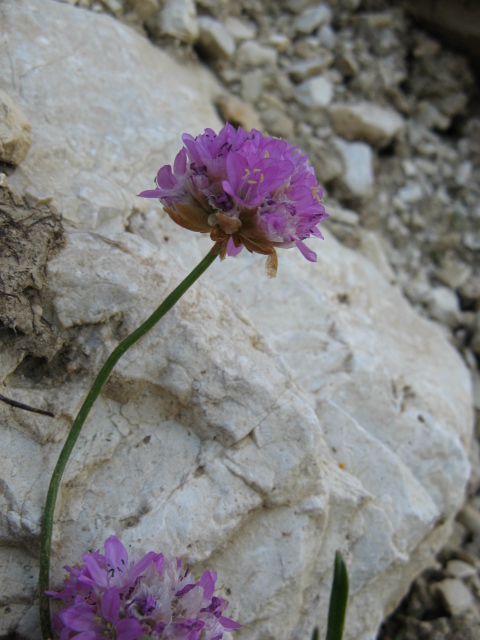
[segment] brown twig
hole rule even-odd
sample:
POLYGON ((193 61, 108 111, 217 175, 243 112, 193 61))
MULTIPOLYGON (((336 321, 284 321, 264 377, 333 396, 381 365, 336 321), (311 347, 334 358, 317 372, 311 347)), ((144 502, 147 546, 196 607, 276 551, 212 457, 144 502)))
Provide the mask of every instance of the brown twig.
POLYGON ((29 405, 16 401, 5 396, 0 393, 0 400, 13 407, 19 408, 27 411, 34 412, 39 414, 48 416, 53 418, 55 417, 54 413, 43 409, 35 408, 29 405))

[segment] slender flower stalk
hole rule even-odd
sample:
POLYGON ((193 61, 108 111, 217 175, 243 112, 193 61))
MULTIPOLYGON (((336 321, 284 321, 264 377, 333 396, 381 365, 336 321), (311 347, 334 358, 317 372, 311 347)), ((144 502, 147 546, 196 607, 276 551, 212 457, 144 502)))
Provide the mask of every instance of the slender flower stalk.
POLYGON ((183 295, 215 260, 217 255, 210 251, 206 256, 181 283, 162 303, 145 322, 122 341, 115 349, 108 358, 98 374, 73 424, 60 454, 49 485, 42 524, 39 575, 40 618, 42 635, 44 640, 49 640, 52 636, 49 600, 45 592, 49 589, 50 558, 51 544, 55 506, 60 483, 68 460, 91 408, 114 367, 122 355, 134 344, 156 325, 155 324, 174 306, 183 295))

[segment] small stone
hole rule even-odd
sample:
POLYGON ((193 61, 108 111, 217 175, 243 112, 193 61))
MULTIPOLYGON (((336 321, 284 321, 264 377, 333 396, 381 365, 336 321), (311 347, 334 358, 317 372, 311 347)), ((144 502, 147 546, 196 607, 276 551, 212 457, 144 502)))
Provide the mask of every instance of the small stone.
POLYGON ((278 54, 274 48, 259 44, 256 42, 244 42, 238 49, 237 57, 238 63, 242 68, 249 67, 258 67, 266 65, 276 66, 278 54))
POLYGON ((236 96, 231 95, 221 96, 219 103, 219 107, 222 117, 227 121, 234 125, 240 125, 248 132, 252 129, 257 129, 261 130, 261 123, 253 107, 236 96))
POLYGON ((0 90, 0 161, 8 164, 17 165, 21 163, 26 156, 31 145, 31 126, 29 120, 6 93, 0 90))
POLYGON ((402 117, 392 109, 381 107, 372 103, 362 102, 354 105, 344 104, 334 104, 330 109, 333 125, 338 134, 349 140, 362 140, 377 148, 382 148, 388 145, 404 128, 404 122, 402 117))
POLYGON ((123 6, 121 2, 118 0, 101 0, 101 4, 113 15, 117 17, 121 14, 123 10, 123 6))
POLYGON ((266 44, 272 46, 280 53, 287 51, 292 41, 285 34, 279 33, 273 33, 266 39, 266 44))
POLYGON ((472 272, 471 267, 465 263, 458 260, 447 254, 443 259, 439 268, 435 272, 436 277, 444 284, 451 289, 458 289, 468 280, 472 272))
POLYGON ((298 62, 292 65, 287 71, 288 74, 294 82, 299 83, 306 79, 319 74, 329 67, 333 62, 334 57, 330 54, 326 54, 313 60, 306 60, 298 62))
POLYGON ((193 43, 197 38, 199 34, 199 28, 198 24, 195 4, 194 0, 167 0, 161 14, 161 24, 162 34, 177 38, 182 41, 188 43, 193 43))
POLYGON ((440 286, 431 289, 426 299, 427 307, 430 317, 439 322, 452 328, 457 327, 460 321, 460 311, 458 299, 454 292, 450 288, 440 286))
POLYGON ((225 21, 224 26, 229 33, 237 43, 255 38, 257 31, 257 27, 251 23, 243 21, 233 16, 228 16, 225 21))
POLYGON ((402 168, 404 172, 406 177, 410 177, 411 178, 415 176, 416 176, 417 172, 416 166, 414 162, 412 160, 406 159, 402 161, 402 168))
POLYGON ((159 0, 130 0, 129 4, 141 22, 145 21, 159 11, 160 5, 159 0))
POLYGON ((315 6, 306 8, 296 19, 294 23, 293 28, 296 33, 307 35, 312 33, 316 29, 324 24, 331 22, 331 9, 325 4, 320 4, 315 6))
POLYGON ((320 44, 327 49, 331 50, 334 49, 336 42, 336 35, 332 27, 328 24, 324 24, 319 30, 318 35, 320 44))
POLYGON ((278 137, 289 139, 293 138, 295 129, 293 120, 280 110, 274 108, 270 108, 262 112, 261 117, 262 122, 268 134, 278 137))
POLYGON ((353 227, 358 227, 359 225, 360 215, 356 212, 352 210, 341 207, 341 206, 330 204, 328 207, 329 221, 333 221, 353 227))
POLYGON ((413 204, 419 202, 423 197, 423 191, 421 185, 418 183, 412 183, 400 188, 397 193, 397 197, 402 203, 407 204, 413 204))
POLYGON ((209 16, 199 16, 198 23, 200 32, 197 44, 202 51, 210 58, 227 60, 232 57, 235 51, 235 41, 231 34, 226 29, 222 23, 215 19, 209 16))
POLYGON ((350 196, 356 198, 366 198, 371 196, 374 184, 373 155, 372 149, 368 144, 357 142, 347 142, 340 138, 336 138, 334 143, 342 158, 344 166, 344 172, 340 178, 342 185, 350 196))
POLYGON ((475 354, 480 357, 480 310, 476 315, 474 333, 473 331, 473 336, 470 343, 470 347, 475 354))
POLYGON ((336 64, 337 67, 340 72, 345 78, 349 78, 355 76, 358 72, 359 69, 357 61, 353 53, 349 51, 345 51, 337 57, 336 64))
POLYGON ((473 576, 477 574, 477 569, 469 563, 459 560, 450 560, 446 566, 446 572, 450 577, 462 579, 467 578, 473 576))
POLYGON ((419 102, 417 109, 418 121, 429 128, 434 128, 443 131, 449 128, 451 124, 451 119, 440 112, 436 106, 426 101, 419 102))
POLYGON ((435 589, 441 596, 445 605, 451 614, 452 615, 460 615, 470 608, 473 604, 473 597, 471 592, 461 580, 453 578, 451 579, 447 579, 435 584, 435 589))
POLYGON ((309 162, 314 167, 318 180, 323 184, 328 183, 342 175, 344 169, 340 154, 333 144, 329 142, 315 138, 311 138, 309 142, 309 162))
POLYGON ((254 103, 258 101, 262 92, 264 79, 264 75, 262 71, 258 69, 244 73, 241 78, 241 95, 244 100, 248 102, 254 103))
POLYGON ((468 281, 461 286, 459 290, 459 293, 462 299, 466 304, 468 306, 474 308, 478 303, 480 309, 480 273, 479 275, 471 277, 468 281))
POLYGON ((468 249, 472 251, 480 251, 480 234, 468 231, 462 235, 462 244, 468 249))
POLYGON ((465 186, 470 178, 472 172, 473 166, 471 161, 465 161, 458 166, 455 176, 455 180, 458 186, 465 186))
POLYGON ((333 96, 333 87, 329 80, 321 76, 316 76, 307 80, 306 80, 298 86, 295 98, 302 106, 315 110, 321 110, 327 108, 331 101, 333 96))

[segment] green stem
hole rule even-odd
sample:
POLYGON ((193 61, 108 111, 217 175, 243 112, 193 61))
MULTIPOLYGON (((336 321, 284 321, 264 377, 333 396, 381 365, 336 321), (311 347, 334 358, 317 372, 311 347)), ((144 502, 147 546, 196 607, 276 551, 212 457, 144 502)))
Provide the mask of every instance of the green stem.
POLYGON ((49 587, 50 554, 54 513, 56 500, 63 473, 71 453, 90 410, 112 370, 122 355, 151 329, 178 301, 183 295, 215 260, 217 256, 210 252, 163 302, 145 322, 122 341, 109 356, 96 378, 73 424, 59 457, 51 479, 46 499, 44 515, 42 524, 39 574, 40 617, 43 640, 49 640, 52 636, 49 599, 45 592, 49 587))

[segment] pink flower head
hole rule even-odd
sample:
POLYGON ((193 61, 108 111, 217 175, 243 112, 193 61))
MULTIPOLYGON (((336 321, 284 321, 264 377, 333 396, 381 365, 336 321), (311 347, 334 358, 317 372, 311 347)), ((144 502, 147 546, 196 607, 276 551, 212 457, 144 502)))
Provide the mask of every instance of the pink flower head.
POLYGON ((317 182, 313 168, 307 162, 307 155, 302 155, 300 149, 282 140, 263 135, 254 128, 248 135, 241 127, 237 129, 227 123, 218 134, 209 129, 195 138, 188 134, 183 135, 184 146, 176 156, 173 167, 166 165, 159 170, 156 179, 156 189, 142 192, 141 197, 158 198, 173 221, 187 229, 209 234, 216 243, 214 250, 222 257, 238 254, 244 246, 250 251, 267 255, 267 273, 274 278, 277 268, 277 258, 275 249, 296 246, 308 261, 316 261, 316 255, 303 241, 311 236, 324 238, 316 225, 327 216, 321 201, 323 191, 317 182))
POLYGON ((58 592, 50 591, 46 594, 67 604, 54 614, 54 626, 56 637, 62 640, 146 640, 154 637, 163 640, 221 640, 225 630, 230 631, 239 628, 240 624, 223 615, 228 605, 227 600, 214 596, 216 573, 206 571, 198 581, 189 576, 189 570, 182 571, 181 561, 150 552, 137 561, 129 560, 126 549, 116 537, 112 536, 105 542, 105 555, 95 552, 83 556, 83 564, 65 568, 68 573, 64 581, 64 589, 58 592))

